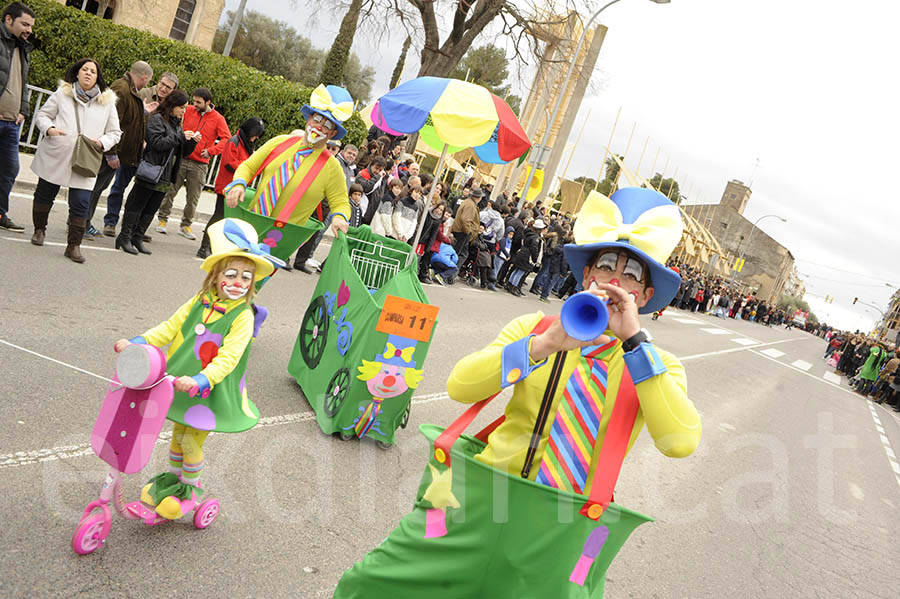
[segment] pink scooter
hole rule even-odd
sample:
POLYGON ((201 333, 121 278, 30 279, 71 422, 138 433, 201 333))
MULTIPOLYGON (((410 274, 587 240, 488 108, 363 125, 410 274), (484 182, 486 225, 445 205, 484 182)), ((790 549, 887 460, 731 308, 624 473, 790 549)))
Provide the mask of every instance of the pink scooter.
MULTIPOLYGON (((102 488, 99 499, 88 504, 72 537, 72 547, 77 554, 86 555, 101 547, 110 531, 112 518, 109 503, 111 498, 118 514, 127 519, 141 520, 147 525, 153 526, 169 520, 158 515, 153 507, 140 501, 125 503, 121 475, 137 473, 145 467, 151 456, 174 396, 173 377, 165 374, 166 358, 161 350, 151 345, 132 344, 125 348, 118 356, 115 376, 108 390, 92 433, 91 444, 96 454, 111 467, 102 488)), ((193 506, 195 528, 205 529, 214 521, 220 510, 219 501, 210 497, 193 506)))

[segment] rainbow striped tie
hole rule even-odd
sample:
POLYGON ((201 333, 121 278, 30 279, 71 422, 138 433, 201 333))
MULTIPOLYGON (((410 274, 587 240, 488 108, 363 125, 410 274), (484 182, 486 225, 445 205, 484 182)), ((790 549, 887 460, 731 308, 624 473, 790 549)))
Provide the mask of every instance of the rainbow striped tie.
POLYGON ((617 340, 613 339, 605 346, 584 348, 582 356, 572 374, 560 399, 548 442, 535 480, 539 483, 578 494, 583 494, 590 467, 594 447, 603 410, 607 379, 607 365, 602 359, 614 351, 617 340))
POLYGON ((254 206, 256 212, 265 216, 271 216, 280 194, 284 188, 298 169, 303 159, 312 153, 313 149, 311 147, 304 148, 296 152, 293 158, 283 162, 277 172, 270 179, 263 191, 259 196, 256 207, 254 206))

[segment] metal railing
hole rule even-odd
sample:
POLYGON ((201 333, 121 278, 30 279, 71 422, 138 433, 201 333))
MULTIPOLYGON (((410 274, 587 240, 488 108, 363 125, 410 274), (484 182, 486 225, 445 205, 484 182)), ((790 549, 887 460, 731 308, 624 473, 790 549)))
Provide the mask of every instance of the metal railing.
MULTIPOLYGON (((34 152, 44 136, 36 126, 34 117, 44 104, 53 91, 27 84, 26 89, 26 99, 31 107, 30 115, 25 120, 22 125, 22 131, 19 142, 20 151, 27 150, 34 152)), ((216 155, 210 161, 204 188, 213 189, 218 173, 220 161, 220 156, 216 155)))

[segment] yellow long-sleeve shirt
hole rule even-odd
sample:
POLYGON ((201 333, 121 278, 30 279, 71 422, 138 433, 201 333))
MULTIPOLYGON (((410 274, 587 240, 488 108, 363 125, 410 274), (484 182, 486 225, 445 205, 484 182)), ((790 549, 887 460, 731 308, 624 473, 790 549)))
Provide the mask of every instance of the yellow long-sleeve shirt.
MULTIPOLYGON (((684 368, 675 356, 656 348, 668 371, 636 384, 640 406, 628 446, 629 452, 645 423, 658 449, 668 457, 684 457, 692 453, 698 445, 701 434, 701 423, 698 413, 686 394, 687 386, 684 368)), ((480 461, 514 475, 521 475, 543 395, 551 372, 552 355, 549 360, 515 385, 513 395, 505 410, 506 420, 490 435, 486 449, 475 457, 480 461)), ((485 348, 467 356, 456 364, 447 382, 448 393, 452 399, 464 403, 479 401, 501 390, 502 353, 505 346, 528 336, 544 315, 540 312, 519 317, 507 324, 496 339, 485 348)), ((620 343, 607 359, 608 371, 607 388, 597 438, 593 450, 592 465, 585 487, 590 488, 593 479, 594 469, 609 422, 625 364, 620 343)), ((529 479, 534 480, 546 447, 558 405, 568 380, 581 357, 580 349, 568 352, 541 440, 533 459, 529 479)))
MULTIPOLYGON (((331 213, 341 215, 349 223, 351 211, 345 174, 337 160, 331 156, 313 181, 293 211, 287 222, 303 226, 323 199, 327 198, 331 213)), ((246 188, 259 168, 276 148, 291 136, 281 135, 273 138, 256 151, 236 169, 233 182, 226 189, 239 185, 246 188)), ((321 153, 325 151, 324 146, 315 150, 308 156, 303 159, 298 170, 282 190, 270 216, 275 217, 279 215, 282 209, 321 153)), ((306 145, 302 138, 269 164, 262 172, 254 201, 258 200, 259 196, 279 170, 284 162, 294 157, 295 153, 306 145)))
MULTIPOLYGON (((236 317, 223 341, 218 353, 201 372, 209 381, 212 388, 219 383, 236 367, 253 335, 254 325, 254 318, 252 310, 246 310, 236 317)), ((167 320, 143 333, 142 336, 148 343, 161 348, 171 343, 166 358, 171 357, 183 341, 181 329, 195 303, 201 299, 201 295, 197 295, 186 302, 167 320)), ((245 298, 236 300, 218 300, 208 308, 202 308, 202 323, 213 323, 226 315, 214 309, 214 306, 225 307, 227 313, 246 304, 245 298)), ((183 373, 169 373, 178 376, 183 373)))

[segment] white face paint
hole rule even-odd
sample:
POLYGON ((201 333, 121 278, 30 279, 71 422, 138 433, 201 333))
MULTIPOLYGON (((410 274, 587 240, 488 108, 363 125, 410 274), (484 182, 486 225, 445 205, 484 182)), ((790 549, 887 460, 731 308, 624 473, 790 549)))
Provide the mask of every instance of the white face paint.
POLYGON ((231 300, 239 299, 245 296, 249 291, 254 279, 254 272, 251 270, 244 270, 240 272, 235 268, 228 268, 220 275, 219 284, 220 294, 231 300))
POLYGON ((319 131, 308 124, 305 131, 306 139, 309 143, 313 145, 326 138, 319 131))

